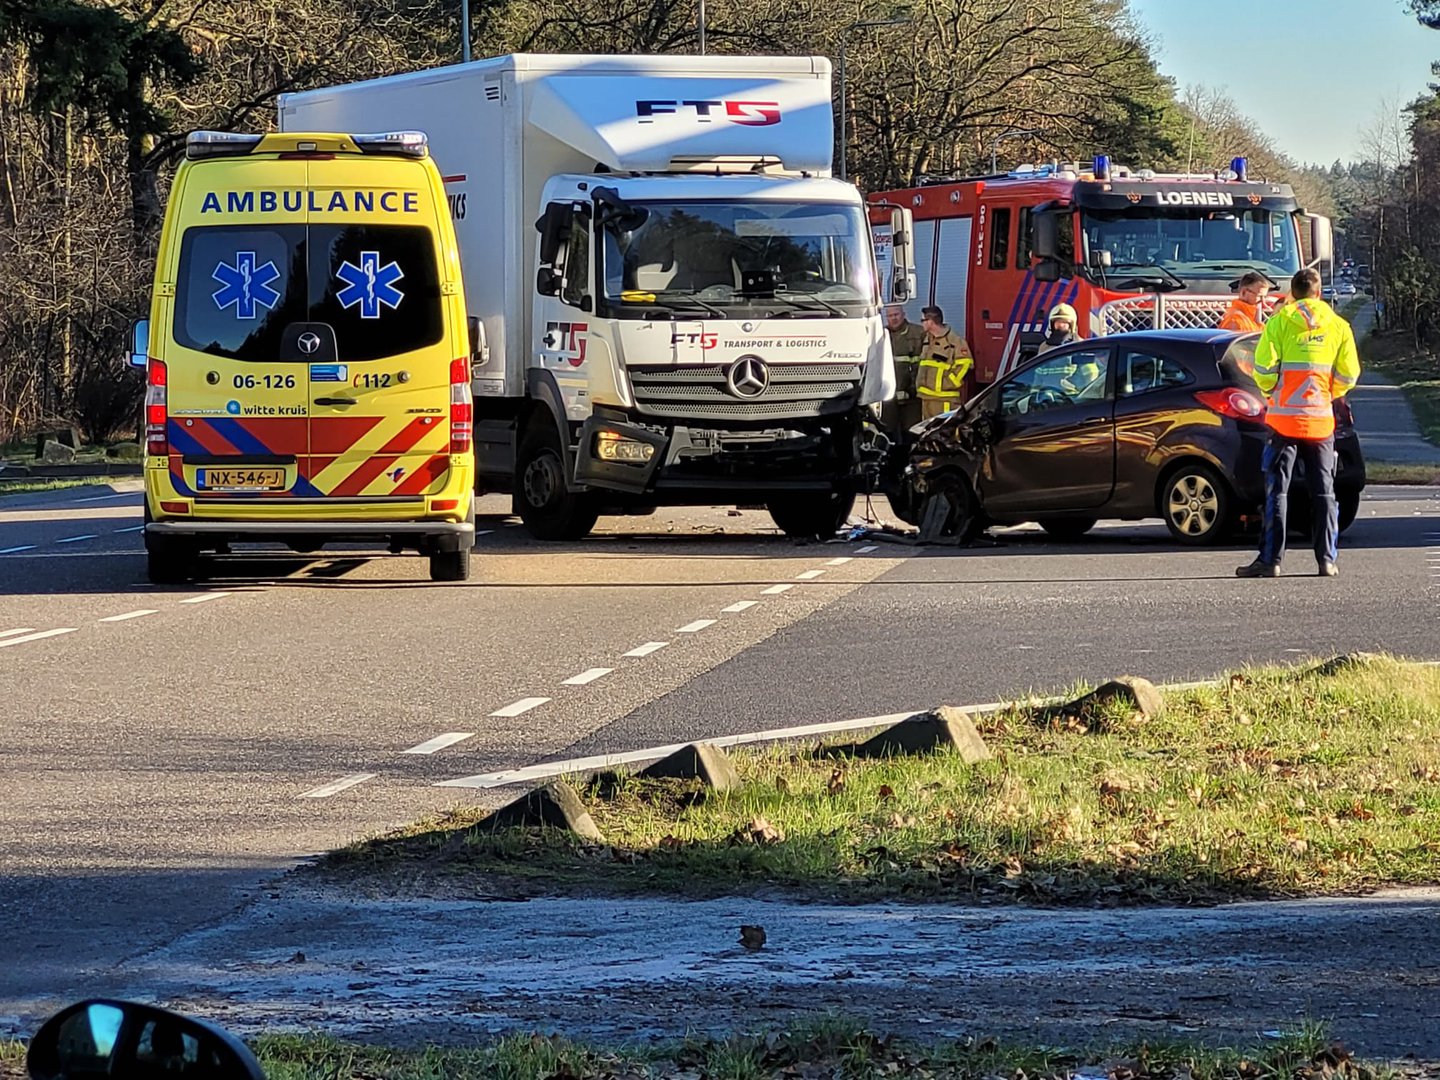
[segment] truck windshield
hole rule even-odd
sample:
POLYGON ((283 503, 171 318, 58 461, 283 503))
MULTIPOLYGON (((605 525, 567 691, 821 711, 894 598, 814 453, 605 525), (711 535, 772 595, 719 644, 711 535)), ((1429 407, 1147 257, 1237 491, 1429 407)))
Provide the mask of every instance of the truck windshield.
POLYGON ((876 305, 876 284, 867 223, 861 208, 840 204, 705 201, 634 203, 632 211, 604 224, 600 274, 610 314, 641 319, 659 307, 721 311, 734 307, 736 314, 774 315, 783 312, 789 317, 830 317, 837 312, 860 315, 876 305), (771 272, 775 286, 773 295, 745 294, 744 275, 757 271, 771 272))
POLYGON ((422 227, 403 225, 308 225, 296 224, 191 227, 183 236, 176 280, 174 338, 179 345, 218 357, 266 363, 276 363, 285 329, 294 322, 324 322, 334 327, 340 360, 363 361, 398 355, 439 343, 444 330, 437 258, 429 230, 422 227))
POLYGON ((1248 270, 1257 270, 1278 280, 1291 276, 1299 267, 1295 227, 1289 214, 1265 209, 1165 210, 1146 209, 1131 211, 1084 211, 1082 216, 1087 252, 1093 266, 1098 252, 1109 251, 1113 267, 1106 272, 1107 284, 1114 288, 1144 287, 1150 276, 1163 279, 1165 270, 1200 292, 1227 292, 1229 283, 1248 270))

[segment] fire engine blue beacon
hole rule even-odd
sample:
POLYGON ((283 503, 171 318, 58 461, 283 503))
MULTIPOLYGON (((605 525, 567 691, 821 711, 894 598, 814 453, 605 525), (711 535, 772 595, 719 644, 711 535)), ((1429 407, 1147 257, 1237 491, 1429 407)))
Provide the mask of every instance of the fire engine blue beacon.
POLYGON ((404 293, 393 284, 405 276, 394 259, 381 267, 379 252, 361 252, 359 267, 347 260, 336 270, 336 275, 346 286, 337 293, 337 301, 347 310, 359 304, 361 319, 379 319, 382 305, 393 310, 403 301, 404 293))
POLYGON ((235 254, 235 266, 224 262, 217 265, 211 277, 223 286, 211 295, 221 311, 234 304, 236 319, 253 320, 258 316, 257 308, 273 309, 280 299, 280 293, 269 284, 279 278, 280 274, 271 260, 257 267, 255 252, 242 251, 235 254))

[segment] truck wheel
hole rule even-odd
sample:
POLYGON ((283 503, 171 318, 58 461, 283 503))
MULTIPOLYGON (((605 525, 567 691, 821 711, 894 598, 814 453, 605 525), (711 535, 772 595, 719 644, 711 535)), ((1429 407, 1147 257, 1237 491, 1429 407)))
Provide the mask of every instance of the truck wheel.
POLYGON ((598 507, 588 494, 567 491, 565 457, 557 433, 544 414, 528 425, 517 454, 516 502, 518 511, 527 528, 536 538, 544 540, 572 540, 582 538, 592 530, 598 518, 598 507))
POLYGON ((468 580, 470 571, 470 548, 458 551, 433 553, 429 557, 430 579, 435 582, 452 582, 468 580))
POLYGON ((844 525, 853 508, 856 496, 853 491, 842 490, 825 493, 801 493, 776 502, 767 502, 766 507, 775 524, 788 536, 794 538, 830 538, 844 525))

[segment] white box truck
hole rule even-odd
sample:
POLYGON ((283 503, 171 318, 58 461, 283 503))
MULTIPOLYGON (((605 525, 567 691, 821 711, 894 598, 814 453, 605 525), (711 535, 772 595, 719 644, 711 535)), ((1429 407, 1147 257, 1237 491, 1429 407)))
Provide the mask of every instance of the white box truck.
MULTIPOLYGON (((285 131, 422 130, 444 178, 461 251, 469 316, 480 324, 473 373, 478 483, 486 490, 513 492, 516 509, 534 535, 552 540, 584 536, 601 512, 646 513, 663 504, 764 504, 787 534, 828 534, 845 521, 874 449, 878 405, 893 396, 894 378, 867 210, 856 187, 830 177, 833 137, 829 62, 823 58, 700 56, 515 55, 280 97, 278 122, 285 131)), ((903 299, 908 267, 908 210, 895 207, 885 273, 903 299)))

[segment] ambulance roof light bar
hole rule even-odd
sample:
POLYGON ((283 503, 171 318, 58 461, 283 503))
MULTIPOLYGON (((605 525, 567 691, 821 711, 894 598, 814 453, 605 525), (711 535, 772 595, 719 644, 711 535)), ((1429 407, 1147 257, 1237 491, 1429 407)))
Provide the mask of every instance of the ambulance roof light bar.
POLYGON ((243 155, 252 151, 260 142, 264 136, 257 134, 244 134, 227 132, 202 130, 190 132, 186 138, 186 157, 191 160, 197 160, 214 157, 243 155))
POLYGON ((408 157, 423 158, 428 155, 428 139, 424 132, 411 130, 380 133, 356 134, 350 136, 363 153, 376 154, 397 154, 408 157))

